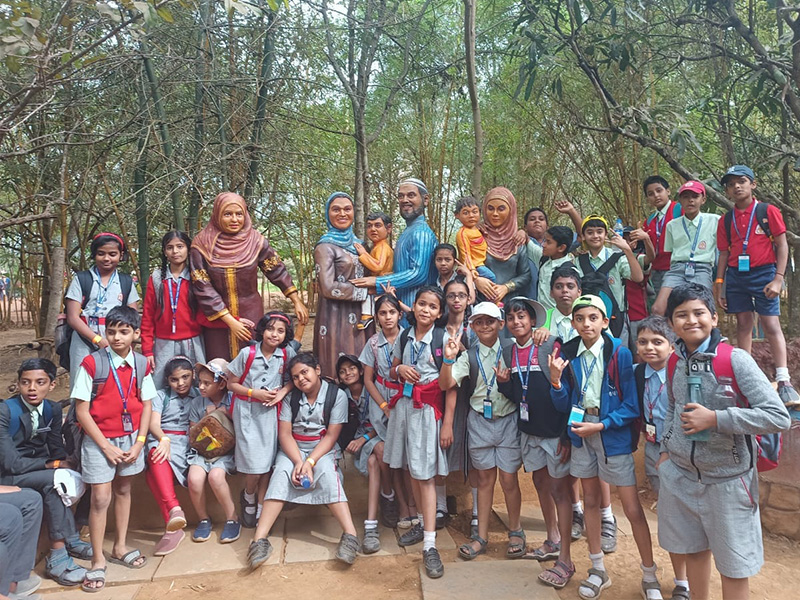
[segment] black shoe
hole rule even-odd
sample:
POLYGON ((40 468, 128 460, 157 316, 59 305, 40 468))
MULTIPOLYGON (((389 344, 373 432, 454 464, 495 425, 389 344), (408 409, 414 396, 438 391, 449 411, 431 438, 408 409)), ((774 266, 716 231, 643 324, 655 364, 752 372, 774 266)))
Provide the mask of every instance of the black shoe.
POLYGON ((437 510, 436 515, 435 529, 439 530, 445 527, 449 519, 449 515, 443 511, 437 510))
POLYGON ((410 546, 422 542, 424 538, 424 532, 421 525, 417 524, 401 535, 398 541, 398 545, 402 547, 410 546))
POLYGON ((248 551, 248 562, 250 569, 256 569, 267 561, 272 553, 273 548, 270 542, 265 537, 252 542, 249 546, 248 551))
POLYGON ((423 560, 426 571, 427 577, 434 579, 442 577, 444 573, 444 567, 438 551, 435 547, 428 550, 423 550, 423 560))
POLYGON ((391 500, 386 498, 382 495, 379 495, 379 500, 381 520, 384 526, 392 529, 396 528, 399 518, 399 511, 396 499, 394 496, 391 500))
POLYGON ((246 528, 255 528, 257 524, 257 511, 258 505, 256 502, 250 503, 245 499, 245 492, 243 488, 240 495, 240 503, 241 525, 246 528), (252 512, 248 512, 247 508, 251 508, 252 512))

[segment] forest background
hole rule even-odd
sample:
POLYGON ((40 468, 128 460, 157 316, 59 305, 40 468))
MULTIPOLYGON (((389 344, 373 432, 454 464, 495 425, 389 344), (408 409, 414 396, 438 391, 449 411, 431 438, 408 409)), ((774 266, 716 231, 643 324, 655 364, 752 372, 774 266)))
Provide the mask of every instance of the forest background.
MULTIPOLYGON (((285 260, 314 305, 312 248, 325 228, 324 201, 333 190, 349 191, 356 200, 356 230, 362 234, 365 215, 376 208, 395 215, 396 235, 403 228, 393 202, 396 185, 404 175, 423 178, 433 195, 427 218, 442 241, 454 234, 453 206, 460 195, 481 195, 495 184, 514 191, 521 215, 531 206, 543 206, 555 221, 554 201, 568 197, 584 215, 594 210, 634 226, 649 212, 640 187, 644 177, 658 172, 677 188, 686 178, 699 178, 711 186, 709 210, 730 206, 717 181, 729 164, 748 163, 757 173, 759 198, 779 205, 786 218, 793 261, 787 277, 788 335, 800 335, 800 261, 800 179, 800 7, 777 0, 522 0, 285 0, 157 0, 153 1, 1 0, 0 5, 0 266, 24 300, 40 339, 51 338, 70 271, 88 267, 88 244, 95 232, 119 231, 133 248, 129 268, 144 283, 159 261, 161 235, 175 226, 194 234, 208 219, 212 200, 220 191, 233 190, 248 198, 254 221, 285 260)), ((15 320, 12 303, 0 303, 0 324, 15 320)))

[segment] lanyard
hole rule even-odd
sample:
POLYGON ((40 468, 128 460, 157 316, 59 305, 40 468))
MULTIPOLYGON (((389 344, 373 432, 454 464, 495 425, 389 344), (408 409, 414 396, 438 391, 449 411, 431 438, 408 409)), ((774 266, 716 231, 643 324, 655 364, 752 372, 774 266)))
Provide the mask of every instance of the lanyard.
POLYGON ((527 393, 531 366, 534 358, 537 358, 537 365, 538 363, 538 346, 533 346, 529 352, 527 368, 526 367, 525 376, 523 379, 521 365, 519 359, 518 347, 515 343, 514 350, 514 361, 517 366, 517 372, 523 391, 523 402, 526 401, 525 397, 527 393))
MULTIPOLYGON (((751 234, 751 230, 755 215, 756 211, 756 206, 758 201, 754 199, 747 229, 746 234, 743 240, 743 246, 742 253, 747 255, 747 250, 749 242, 749 238, 751 234)), ((742 239, 742 237, 734 214, 733 220, 733 225, 736 230, 737 235, 742 239)))
POLYGON ((670 201, 666 207, 663 215, 660 220, 656 218, 656 237, 657 245, 659 244, 664 230, 667 215, 671 207, 672 202, 670 201))
POLYGON ((388 342, 382 346, 385 358, 387 363, 390 368, 392 364, 392 362, 390 352, 388 348, 389 345, 388 342))
POLYGON ((651 387, 648 381, 646 392, 647 397, 646 404, 649 411, 649 418, 651 422, 654 420, 654 415, 653 413, 655 405, 662 393, 664 389, 666 381, 662 382, 657 392, 653 398, 651 392, 651 387))
POLYGON ((590 381, 590 377, 596 365, 597 361, 597 356, 595 356, 590 366, 587 368, 585 356, 581 356, 581 358, 584 376, 584 383, 583 387, 581 391, 581 401, 582 403, 588 388, 590 381))
POLYGON ((127 394, 124 394, 121 382, 116 368, 113 363, 111 352, 106 347, 106 351, 108 355, 109 363, 109 369, 111 372, 115 381, 117 388, 123 403, 123 413, 128 413, 127 404, 127 399, 132 390, 134 382, 136 381, 136 375, 135 362, 134 360, 133 372, 129 384, 127 394))
POLYGON ((423 349, 425 348, 426 342, 419 342, 420 345, 418 350, 415 341, 411 341, 410 348, 410 353, 411 363, 417 367, 417 360, 423 349))
MULTIPOLYGON (((488 398, 495 383, 497 373, 494 370, 491 381, 487 378, 481 358, 479 355, 477 361, 480 372, 484 381, 487 386, 487 391, 486 396, 488 398)), ((502 346, 498 349, 495 364, 496 369, 499 364, 502 353, 502 346)))
MULTIPOLYGON (((696 228, 696 232, 691 247, 689 259, 692 260, 694 256, 697 246, 699 238, 700 231, 702 223, 702 217, 698 217, 696 228)), ((692 240, 686 223, 687 220, 685 216, 682 220, 682 224, 688 240, 692 240)))
POLYGON ((179 276, 174 294, 173 293, 173 278, 169 277, 167 281, 170 300, 170 304, 172 312, 172 333, 176 334, 176 326, 177 310, 183 278, 179 276))
POLYGON ((94 269, 98 277, 97 281, 98 285, 98 292, 96 300, 95 313, 94 317, 99 317, 101 310, 104 306, 108 295, 108 291, 117 276, 117 271, 115 270, 112 274, 107 285, 104 287, 98 270, 94 269))

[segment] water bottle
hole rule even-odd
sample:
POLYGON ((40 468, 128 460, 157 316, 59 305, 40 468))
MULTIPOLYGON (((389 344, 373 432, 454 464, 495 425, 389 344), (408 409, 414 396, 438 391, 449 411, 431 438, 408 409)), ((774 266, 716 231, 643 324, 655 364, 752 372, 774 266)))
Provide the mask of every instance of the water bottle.
POLYGON ((621 218, 617 218, 615 223, 613 227, 613 230, 616 235, 623 236, 624 231, 624 227, 621 218))
MULTIPOLYGON (((699 375, 688 375, 687 380, 689 391, 690 402, 703 405, 702 398, 702 377, 699 375)), ((685 434, 688 440, 704 442, 709 440, 711 433, 710 429, 708 429, 692 434, 685 434)))
POLYGON ((308 475, 304 474, 302 474, 300 478, 300 484, 303 489, 309 489, 311 486, 311 481, 308 475))

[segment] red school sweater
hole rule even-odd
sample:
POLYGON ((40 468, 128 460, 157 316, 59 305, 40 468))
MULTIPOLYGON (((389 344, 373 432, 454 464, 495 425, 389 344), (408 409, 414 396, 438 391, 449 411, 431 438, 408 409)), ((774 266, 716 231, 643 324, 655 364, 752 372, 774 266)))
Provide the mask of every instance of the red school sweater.
POLYGON ((141 333, 142 353, 146 356, 153 356, 154 339, 182 340, 191 338, 201 334, 202 328, 197 318, 197 312, 192 310, 189 303, 189 288, 192 282, 184 279, 181 287, 176 314, 176 331, 172 334, 172 310, 170 302, 169 287, 165 279, 162 284, 162 297, 164 309, 160 315, 153 282, 151 277, 146 289, 142 318, 141 333))

